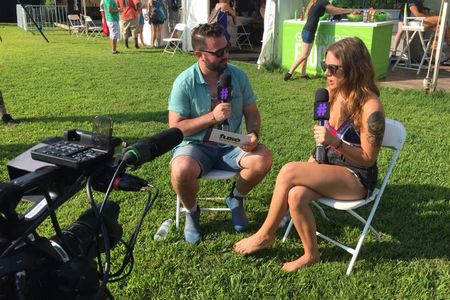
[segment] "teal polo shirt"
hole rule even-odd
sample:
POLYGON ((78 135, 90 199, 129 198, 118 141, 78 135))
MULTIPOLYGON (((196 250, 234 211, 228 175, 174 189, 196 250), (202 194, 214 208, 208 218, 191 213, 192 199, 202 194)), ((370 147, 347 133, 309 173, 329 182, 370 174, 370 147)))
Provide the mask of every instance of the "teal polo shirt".
MULTIPOLYGON (((210 89, 201 72, 198 62, 179 75, 174 82, 168 101, 168 110, 176 113, 185 118, 195 118, 208 113, 211 111, 211 96, 210 89)), ((232 94, 232 98, 231 102, 232 110, 229 120, 230 131, 237 133, 242 133, 242 123, 244 108, 251 104, 255 103, 256 97, 246 74, 241 69, 229 63, 225 71, 231 73, 232 94)), ((202 143, 205 135, 209 129, 205 129, 193 135, 185 136, 183 142, 178 146, 182 146, 193 142, 198 143, 202 143)))
POLYGON ((109 11, 109 7, 116 9, 118 8, 117 2, 114 0, 104 0, 103 4, 104 8, 105 17, 107 22, 119 22, 119 14, 118 12, 110 13, 109 11))

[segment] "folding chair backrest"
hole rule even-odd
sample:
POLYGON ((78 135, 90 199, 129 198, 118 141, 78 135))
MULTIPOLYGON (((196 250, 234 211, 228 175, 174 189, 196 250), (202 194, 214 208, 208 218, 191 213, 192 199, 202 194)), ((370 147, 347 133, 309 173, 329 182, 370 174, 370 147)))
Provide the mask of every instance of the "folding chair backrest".
POLYGON ((166 44, 165 49, 164 47, 163 53, 169 53, 173 55, 175 54, 177 50, 181 51, 180 44, 182 44, 185 32, 187 28, 187 24, 181 23, 177 23, 174 28, 170 36, 170 38, 164 38, 163 40, 166 44))
POLYGON ((94 27, 96 26, 91 17, 87 15, 84 16, 84 17, 88 27, 94 27))
POLYGON ((80 19, 79 15, 75 14, 69 14, 68 16, 69 24, 72 26, 77 26, 82 25, 81 19, 80 19))
POLYGON ((187 26, 187 24, 181 23, 177 23, 174 28, 174 30, 181 31, 183 31, 184 32, 187 26))
POLYGON ((384 189, 391 174, 396 162, 405 142, 406 138, 406 131, 404 127, 400 122, 390 119, 385 119, 385 131, 382 146, 383 147, 394 149, 394 152, 387 171, 384 177, 380 187, 379 198, 383 193, 384 189))

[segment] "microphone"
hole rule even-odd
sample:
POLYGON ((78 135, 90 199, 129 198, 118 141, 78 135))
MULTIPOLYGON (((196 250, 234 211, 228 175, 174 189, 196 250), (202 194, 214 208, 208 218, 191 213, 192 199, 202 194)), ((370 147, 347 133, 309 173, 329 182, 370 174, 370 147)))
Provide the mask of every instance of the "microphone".
MULTIPOLYGON (((329 120, 330 113, 329 94, 327 89, 322 88, 316 90, 314 107, 314 120, 318 120, 320 126, 325 126, 325 120, 329 120)), ((315 158, 318 163, 326 163, 327 161, 326 153, 324 145, 318 144, 315 150, 315 158)))
MULTIPOLYGON (((232 87, 231 82, 231 74, 229 73, 222 73, 219 78, 218 82, 217 83, 217 90, 218 100, 222 102, 223 103, 227 103, 231 102, 232 87)), ((229 131, 229 126, 228 119, 225 119, 220 126, 222 130, 227 131, 229 131)))
POLYGON ((129 165, 133 166, 137 166, 150 161, 174 148, 176 146, 183 140, 183 134, 181 130, 175 127, 173 127, 151 137, 140 140, 134 144, 126 148, 122 159, 129 165))

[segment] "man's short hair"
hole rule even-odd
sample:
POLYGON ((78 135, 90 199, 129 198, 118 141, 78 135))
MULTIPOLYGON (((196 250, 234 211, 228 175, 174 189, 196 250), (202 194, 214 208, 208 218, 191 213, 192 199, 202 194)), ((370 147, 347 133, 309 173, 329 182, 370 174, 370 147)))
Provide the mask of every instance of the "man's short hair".
POLYGON ((205 45, 205 39, 210 37, 217 38, 224 36, 224 28, 218 23, 214 23, 210 24, 206 23, 205 24, 201 24, 194 28, 192 32, 192 48, 195 50, 199 50, 204 49, 205 45))

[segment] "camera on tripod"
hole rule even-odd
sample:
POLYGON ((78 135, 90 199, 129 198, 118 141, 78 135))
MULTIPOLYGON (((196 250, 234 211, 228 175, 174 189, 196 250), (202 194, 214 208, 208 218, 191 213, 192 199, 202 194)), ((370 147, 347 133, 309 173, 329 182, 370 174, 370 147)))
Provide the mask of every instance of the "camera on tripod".
POLYGON ((120 139, 112 136, 111 120, 101 119, 102 128, 94 126, 93 132, 78 130, 67 130, 62 138, 50 138, 26 151, 10 162, 8 166, 11 181, 0 184, 0 299, 114 299, 107 288, 107 283, 120 280, 130 274, 133 261, 133 250, 142 222, 158 195, 158 190, 145 180, 124 172, 128 166, 135 167, 165 153, 181 142, 183 135, 179 129, 172 128, 123 149, 120 154, 114 155, 116 149, 121 143, 120 139), (128 242, 122 240, 123 230, 118 221, 120 206, 108 198, 112 190, 137 191, 148 190, 148 196, 140 218, 128 242), (82 213, 74 223, 64 230, 60 228, 55 211, 85 186, 92 207, 82 213), (113 273, 110 269, 110 251, 121 241, 125 246, 122 263, 118 270, 113 273), (56 234, 49 238, 40 236, 36 230, 49 216, 56 234), (34 201, 35 205, 25 213, 18 213, 15 208, 22 199, 34 201), (93 196, 93 190, 104 193, 103 201, 96 203, 93 196))

